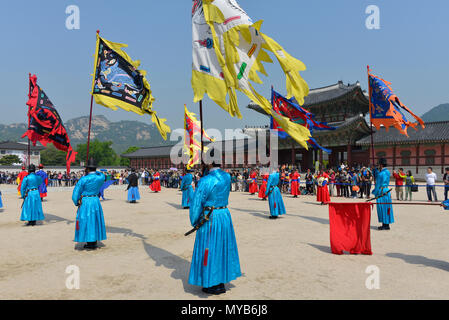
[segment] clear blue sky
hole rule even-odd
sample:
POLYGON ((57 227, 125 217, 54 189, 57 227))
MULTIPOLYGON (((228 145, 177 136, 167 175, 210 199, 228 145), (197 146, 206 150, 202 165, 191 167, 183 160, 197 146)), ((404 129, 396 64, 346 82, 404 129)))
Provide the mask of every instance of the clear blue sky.
MULTIPOLYGON (((100 28, 102 36, 109 40, 129 44, 127 51, 131 57, 142 61, 141 67, 147 71, 156 101, 154 106, 160 116, 165 117, 172 128, 180 128, 183 124, 183 106, 186 102, 190 110, 198 114, 198 106, 193 104, 193 93, 190 85, 191 73, 191 0, 129 0, 125 2, 112 0, 28 1, 10 1, 1 5, 0 18, 1 49, 0 54, 0 123, 25 122, 29 72, 37 74, 39 83, 56 106, 64 120, 88 114, 96 30, 100 28), (66 7, 73 4, 80 6, 81 30, 66 30, 66 7)), ((448 18, 449 0, 420 1, 416 0, 340 0, 316 0, 312 1, 292 0, 239 0, 240 4, 255 21, 263 19, 262 31, 276 40, 291 54, 304 62, 308 69, 302 75, 312 89, 341 81, 355 83, 358 79, 365 90, 367 86, 366 65, 370 64, 375 72, 393 83, 393 88, 405 104, 420 115, 438 104, 449 102, 449 23, 448 18), (368 30, 365 26, 365 9, 370 3, 380 7, 380 30, 368 30)), ((206 126, 220 129, 267 124, 267 118, 245 108, 249 100, 240 94, 239 101, 244 119, 232 118, 207 98, 204 105, 206 126)), ((262 77, 264 85, 258 87, 261 93, 269 96, 271 84, 280 92, 285 93, 285 81, 278 64, 266 65, 270 78, 262 77)), ((122 110, 115 111, 96 105, 93 114, 102 114, 115 121, 123 119, 149 121, 150 117, 141 117, 122 110)))

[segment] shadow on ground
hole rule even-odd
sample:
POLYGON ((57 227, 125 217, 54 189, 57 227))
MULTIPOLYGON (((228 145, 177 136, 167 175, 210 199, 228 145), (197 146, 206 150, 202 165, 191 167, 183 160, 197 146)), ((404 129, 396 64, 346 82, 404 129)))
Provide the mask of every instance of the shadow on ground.
POLYGON ((256 212, 253 210, 244 209, 238 208, 230 208, 231 212, 238 211, 248 213, 256 217, 265 219, 269 219, 270 214, 269 211, 266 211, 256 212))
POLYGON ((308 220, 319 223, 325 225, 329 225, 329 220, 327 219, 317 217, 305 216, 289 214, 289 216, 299 217, 300 218, 308 220))
POLYGON ((416 265, 420 265, 428 267, 431 267, 445 271, 449 271, 449 262, 443 261, 442 260, 430 259, 426 257, 418 255, 410 255, 399 253, 387 253, 386 256, 392 258, 400 259, 407 263, 416 265))
POLYGON ((183 209, 182 205, 177 204, 168 202, 164 202, 167 204, 178 210, 183 210, 183 209))
POLYGON ((52 214, 44 213, 45 217, 45 220, 43 220, 47 223, 55 223, 64 222, 68 225, 74 223, 74 221, 72 220, 66 219, 52 214))
POLYGON ((210 296, 202 292, 200 287, 195 286, 188 284, 188 279, 190 268, 190 262, 167 251, 161 248, 152 245, 145 241, 142 241, 143 246, 146 253, 156 264, 157 267, 162 266, 168 269, 174 269, 170 276, 174 279, 182 281, 184 291, 191 294, 201 298, 206 298, 210 296))
POLYGON ((331 250, 332 249, 328 246, 323 246, 315 244, 307 243, 308 245, 325 253, 332 253, 331 250))
POLYGON ((144 235, 136 233, 132 230, 131 229, 123 228, 116 227, 106 226, 106 232, 109 233, 118 234, 122 234, 126 237, 132 237, 137 238, 142 240, 146 240, 148 238, 144 236, 144 235))

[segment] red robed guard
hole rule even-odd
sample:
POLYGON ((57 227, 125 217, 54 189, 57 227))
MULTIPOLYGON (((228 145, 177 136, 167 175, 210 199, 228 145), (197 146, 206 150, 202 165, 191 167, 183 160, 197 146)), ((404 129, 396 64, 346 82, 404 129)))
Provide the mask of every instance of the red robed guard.
POLYGON ((253 195, 254 194, 258 192, 257 177, 257 172, 255 169, 250 175, 250 179, 252 180, 249 186, 249 193, 253 195))
POLYGON ((292 195, 296 198, 299 194, 300 196, 299 181, 300 175, 296 169, 295 171, 290 174, 291 188, 291 195, 292 195))
POLYGON ((160 177, 160 173, 158 172, 156 172, 153 176, 153 180, 150 186, 150 189, 155 192, 157 192, 161 191, 160 177))
POLYGON ((18 186, 17 191, 18 189, 18 193, 19 197, 21 195, 20 192, 23 179, 28 175, 28 171, 26 171, 26 167, 24 166, 22 166, 22 170, 19 174, 17 180, 18 178, 18 186))
POLYGON ((268 173, 264 173, 262 177, 262 183, 260 187, 258 197, 264 200, 268 199, 267 198, 265 194, 266 192, 267 183, 269 176, 269 174, 268 173))
POLYGON ((322 204, 330 202, 330 197, 328 187, 329 176, 326 172, 322 171, 319 171, 317 178, 318 183, 317 190, 317 201, 322 203, 320 204, 322 204))

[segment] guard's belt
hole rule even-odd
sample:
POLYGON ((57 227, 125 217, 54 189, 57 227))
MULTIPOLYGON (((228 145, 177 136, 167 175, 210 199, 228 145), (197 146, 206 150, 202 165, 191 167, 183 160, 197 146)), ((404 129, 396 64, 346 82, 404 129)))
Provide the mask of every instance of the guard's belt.
POLYGON ((225 209, 228 207, 226 206, 222 207, 204 207, 204 210, 207 211, 216 210, 225 209))
POLYGON ((34 189, 29 189, 28 192, 30 191, 34 191, 39 189, 37 188, 32 188, 34 189))
POLYGON ((98 195, 83 195, 83 198, 88 197, 98 197, 98 195))

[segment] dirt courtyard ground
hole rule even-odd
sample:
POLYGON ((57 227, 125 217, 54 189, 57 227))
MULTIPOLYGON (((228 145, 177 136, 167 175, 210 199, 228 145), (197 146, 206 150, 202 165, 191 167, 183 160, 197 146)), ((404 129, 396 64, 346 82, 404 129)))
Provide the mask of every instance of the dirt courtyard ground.
MULTIPOLYGON (((43 204, 46 221, 34 227, 27 227, 19 220, 21 202, 12 186, 1 185, 4 207, 0 212, 0 299, 311 299, 449 299, 449 212, 437 206, 394 206, 396 222, 389 231, 377 231, 377 215, 374 208, 371 219, 372 256, 345 255, 341 256, 330 254, 328 207, 317 204, 313 196, 302 196, 296 200, 287 194, 284 199, 288 214, 277 220, 268 220, 268 203, 246 193, 232 192, 229 205, 235 228, 243 276, 232 282, 227 293, 217 297, 205 296, 199 287, 191 286, 187 282, 195 236, 185 237, 184 233, 190 229, 188 211, 180 208, 181 192, 173 189, 163 189, 161 193, 153 194, 145 187, 139 188, 143 199, 137 204, 127 204, 125 186, 115 186, 105 191, 107 200, 102 202, 106 220, 108 238, 98 251, 83 251, 73 242, 76 210, 71 201, 71 189, 49 189, 49 196, 43 204), (73 265, 80 268, 80 290, 66 288, 66 281, 70 274, 66 273, 66 268, 73 265), (368 266, 378 266, 380 273, 380 289, 368 290, 365 283, 370 274, 366 272, 368 266)), ((425 201, 425 187, 414 197, 421 202, 425 201)))

